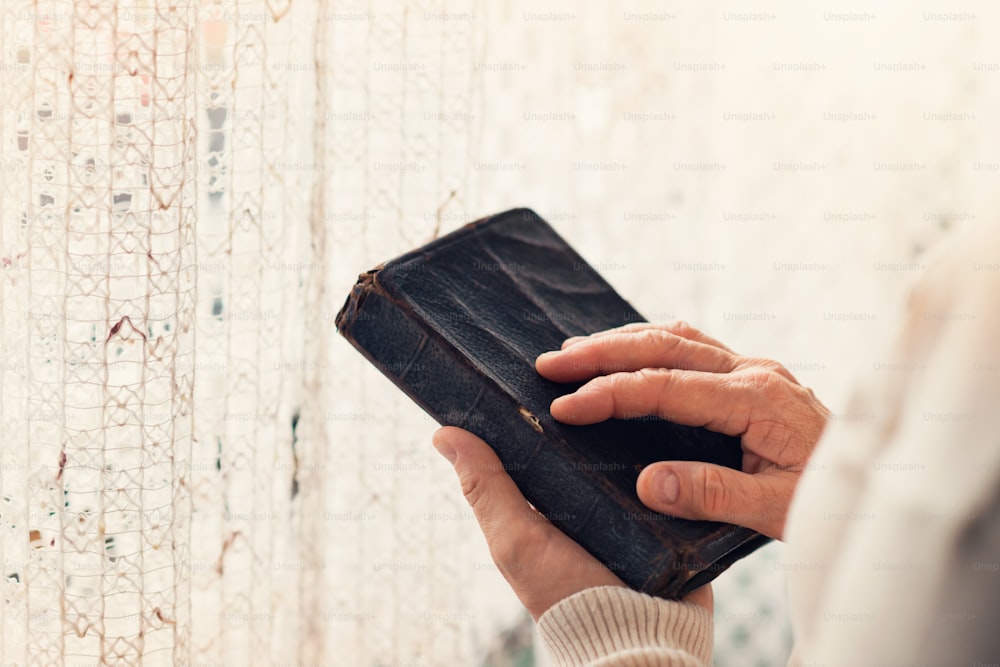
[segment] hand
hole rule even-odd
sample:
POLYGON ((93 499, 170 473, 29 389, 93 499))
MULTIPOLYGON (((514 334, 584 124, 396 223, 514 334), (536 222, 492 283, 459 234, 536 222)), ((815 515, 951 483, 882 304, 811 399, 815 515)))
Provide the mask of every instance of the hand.
POLYGON ((781 365, 771 360, 742 357, 718 341, 684 323, 664 324, 638 323, 563 342, 562 350, 541 354, 535 364, 540 375, 557 382, 589 381, 575 392, 555 399, 550 408, 554 419, 571 424, 593 424, 613 417, 625 419, 655 414, 676 423, 707 428, 741 438, 743 451, 742 471, 700 462, 678 461, 654 463, 641 471, 636 488, 641 501, 653 510, 683 518, 723 521, 747 527, 777 539, 782 537, 788 507, 798 479, 829 418, 829 411, 781 365))
MULTIPOLYGON (((454 466, 460 480, 463 492, 471 506, 486 540, 495 563, 518 597, 535 620, 560 600, 588 588, 599 586, 625 586, 624 582, 530 506, 507 473, 493 450, 483 441, 471 433, 455 427, 444 427, 434 433, 434 445, 454 466)), ((712 610, 711 587, 705 586, 691 593, 685 600, 712 610)))

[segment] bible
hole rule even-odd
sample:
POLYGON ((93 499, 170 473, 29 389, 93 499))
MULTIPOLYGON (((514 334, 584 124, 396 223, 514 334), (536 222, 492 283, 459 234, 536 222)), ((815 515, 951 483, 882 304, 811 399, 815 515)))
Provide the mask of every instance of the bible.
POLYGON ((458 426, 478 435, 492 447, 527 500, 553 523, 636 590, 667 598, 678 598, 716 577, 735 561, 770 540, 749 529, 721 523, 679 519, 651 511, 639 501, 635 488, 638 473, 649 463, 664 460, 702 460, 739 469, 742 457, 739 438, 650 417, 576 426, 556 422, 548 412, 551 401, 581 385, 552 383, 535 372, 534 361, 540 353, 559 348, 564 339, 646 320, 548 225, 530 209, 515 209, 475 221, 361 275, 335 320, 338 331, 387 377, 442 425, 458 426))

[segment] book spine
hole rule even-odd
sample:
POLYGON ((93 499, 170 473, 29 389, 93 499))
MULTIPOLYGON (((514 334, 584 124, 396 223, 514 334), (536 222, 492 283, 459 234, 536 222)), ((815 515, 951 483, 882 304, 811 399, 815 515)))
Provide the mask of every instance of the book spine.
POLYGON ((502 464, 529 501, 557 527, 578 542, 630 586, 647 593, 666 596, 676 595, 688 573, 678 570, 675 554, 665 551, 661 542, 651 533, 629 531, 628 540, 603 540, 597 545, 580 539, 586 526, 595 519, 604 525, 622 524, 621 509, 600 490, 566 455, 563 443, 554 442, 534 417, 496 383, 473 368, 435 329, 403 304, 398 304, 377 286, 377 272, 363 276, 335 321, 339 332, 385 375, 442 425, 456 426, 472 432, 493 446, 502 464))

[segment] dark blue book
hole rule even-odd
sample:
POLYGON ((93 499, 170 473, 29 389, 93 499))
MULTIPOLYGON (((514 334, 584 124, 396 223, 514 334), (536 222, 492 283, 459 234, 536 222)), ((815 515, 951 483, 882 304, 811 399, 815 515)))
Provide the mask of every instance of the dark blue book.
POLYGON ((663 460, 701 460, 739 469, 742 457, 739 439, 705 429, 674 424, 658 418, 611 420, 583 427, 556 422, 549 413, 550 402, 578 386, 554 383, 536 373, 533 362, 540 353, 559 348, 564 339, 646 320, 543 220, 530 209, 515 209, 476 221, 361 275, 336 320, 338 331, 393 382, 441 424, 465 428, 489 443, 529 502, 632 587, 643 592, 669 598, 679 597, 716 577, 732 563, 770 540, 749 529, 721 523, 679 519, 648 510, 634 491, 638 474, 646 464, 663 460))

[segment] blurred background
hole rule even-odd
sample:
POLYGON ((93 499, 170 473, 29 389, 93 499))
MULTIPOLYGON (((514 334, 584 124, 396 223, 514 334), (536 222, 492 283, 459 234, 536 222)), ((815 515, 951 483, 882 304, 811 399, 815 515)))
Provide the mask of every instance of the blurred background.
MULTIPOLYGON (((533 207, 650 320, 685 319, 743 354, 779 359, 841 419, 872 419, 842 411, 852 384, 888 370, 883 350, 908 284, 924 270, 926 251, 955 228, 993 215, 1000 171, 998 7, 986 1, 841 3, 645 1, 594 3, 542 0, 392 2, 149 0, 94 2, 5 0, 2 8, 0 250, 2 562, 2 661, 62 664, 102 658, 125 664, 544 665, 530 621, 497 572, 450 468, 429 446, 435 425, 334 332, 333 319, 359 273, 476 218, 517 206, 533 207)), ((781 665, 790 647, 780 543, 743 560, 716 582, 716 665, 781 665)))

